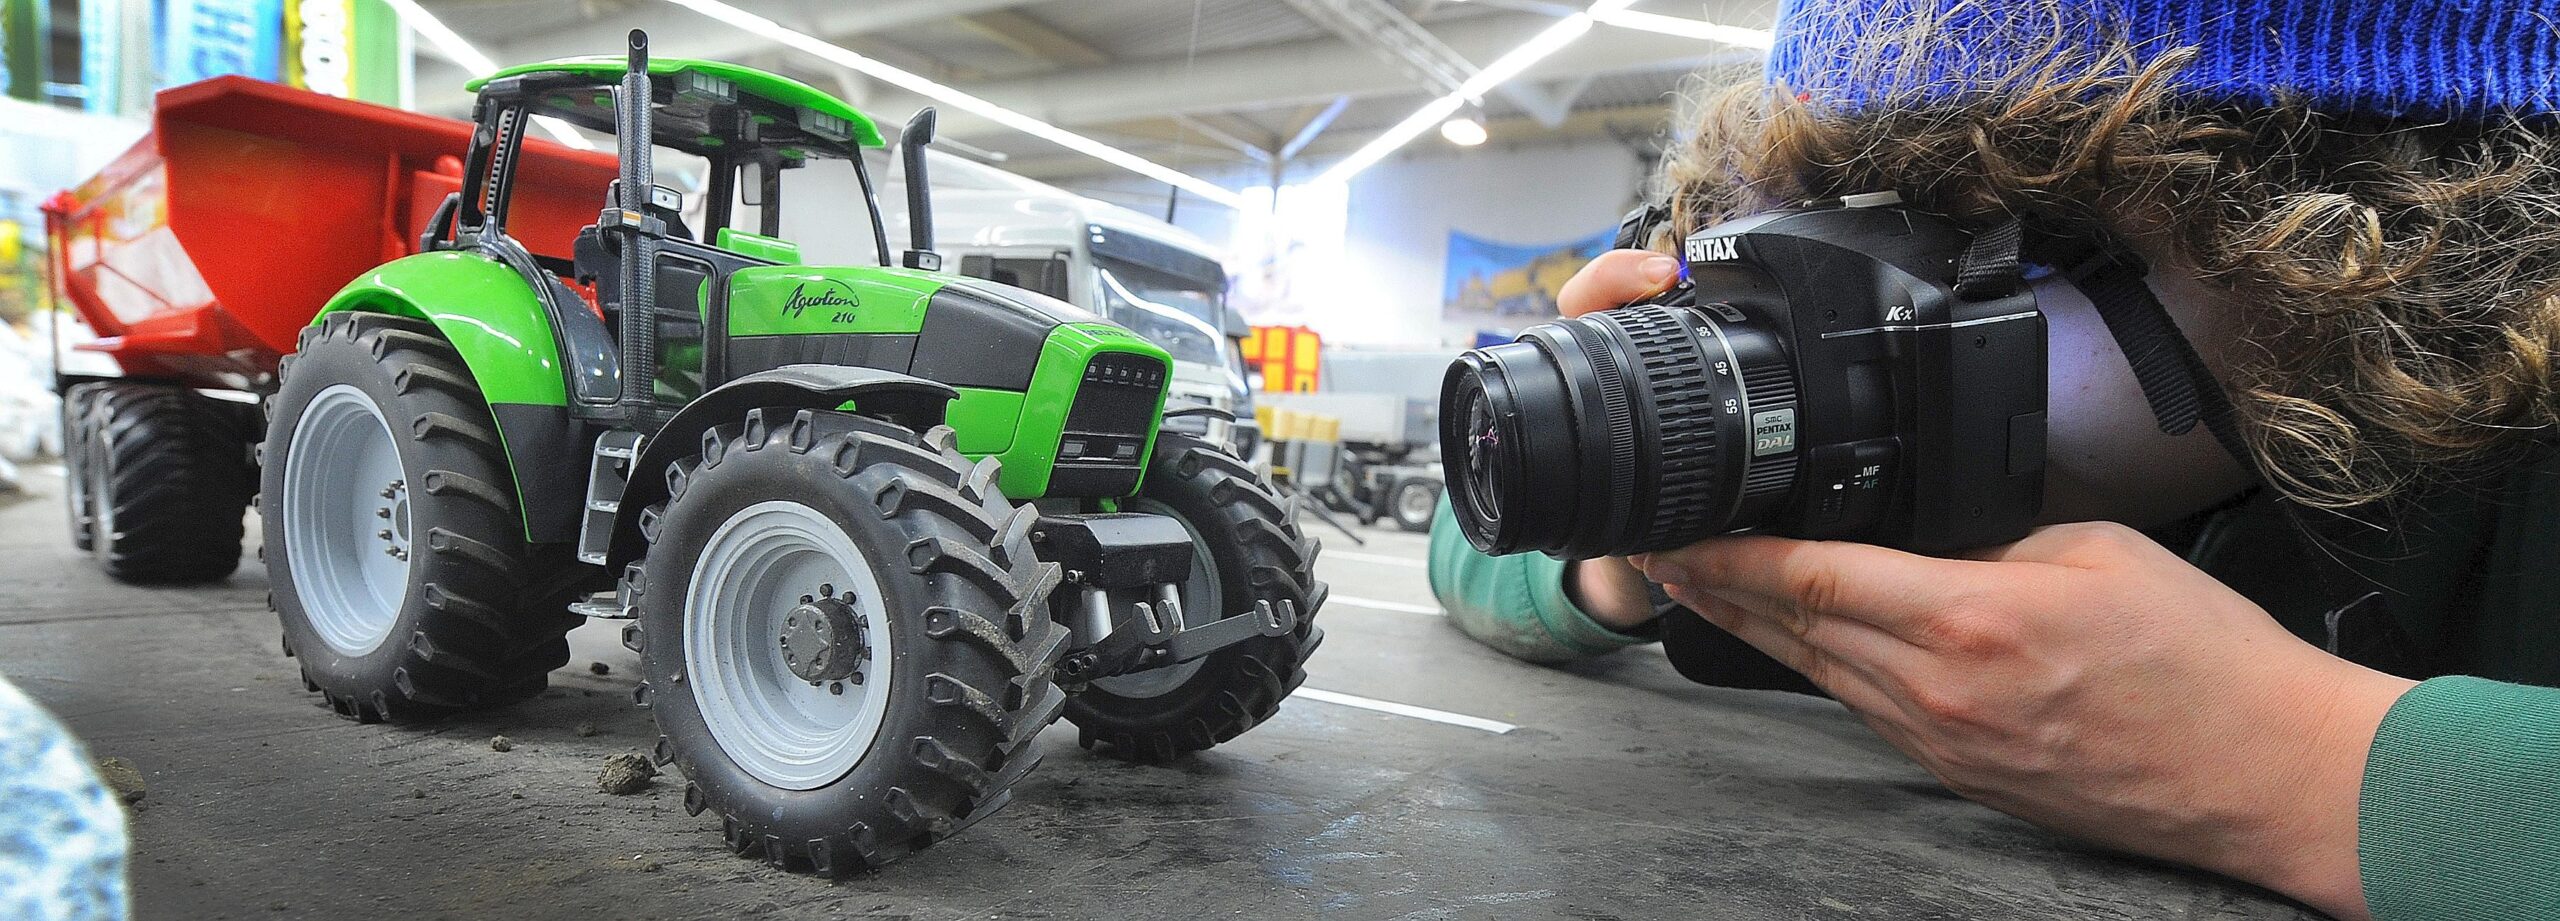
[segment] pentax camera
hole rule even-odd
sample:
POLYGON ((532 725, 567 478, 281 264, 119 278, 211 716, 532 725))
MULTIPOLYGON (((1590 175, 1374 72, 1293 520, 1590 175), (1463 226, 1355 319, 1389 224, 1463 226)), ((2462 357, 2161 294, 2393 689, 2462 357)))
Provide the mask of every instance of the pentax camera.
MULTIPOLYGON (((1752 216, 1702 229, 1681 242, 1686 272, 1673 288, 1642 303, 1531 327, 1513 342, 1465 352, 1445 374, 1440 418, 1446 478, 1457 521, 1471 544, 1492 555, 1540 551, 1564 560, 1641 553, 1736 531, 1867 542, 1930 554, 2011 541, 2026 534, 2040 509, 2045 455, 2046 339, 2044 318, 2018 274, 2016 225, 1978 233, 1903 206, 1886 193, 1752 216)), ((1668 216, 1641 208, 1621 225, 1619 246, 1637 246, 1668 216)))

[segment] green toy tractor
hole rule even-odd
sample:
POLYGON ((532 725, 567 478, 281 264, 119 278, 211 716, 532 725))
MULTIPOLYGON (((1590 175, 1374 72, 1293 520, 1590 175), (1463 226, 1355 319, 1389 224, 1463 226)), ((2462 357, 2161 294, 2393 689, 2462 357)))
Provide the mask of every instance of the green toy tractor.
POLYGON ((285 360, 263 447, 262 513, 274 604, 307 683, 349 719, 401 721, 526 698, 568 657, 564 633, 587 617, 621 617, 661 734, 655 757, 682 768, 687 809, 719 813, 732 848, 794 870, 832 874, 877 867, 990 815, 1038 759, 1034 736, 1063 713, 1088 746, 1155 760, 1222 743, 1273 715, 1321 637, 1310 623, 1325 594, 1290 506, 1222 445, 1160 429, 1169 361, 1163 349, 1048 296, 937 271, 923 168, 933 115, 923 111, 901 136, 914 244, 894 267, 861 149, 883 145, 871 120, 801 82, 718 62, 648 58, 646 35, 633 32, 628 54, 513 67, 481 80, 460 189, 436 213, 417 254, 386 263, 339 292, 285 360), (535 256, 507 234, 510 194, 530 118, 549 115, 618 137, 619 178, 570 259, 535 256), (806 266, 780 234, 781 173, 819 159, 849 160, 860 178, 880 265, 806 266), (700 238, 684 227, 680 195, 651 183, 653 146, 709 163, 700 238), (758 210, 757 232, 729 226, 741 199, 758 210))

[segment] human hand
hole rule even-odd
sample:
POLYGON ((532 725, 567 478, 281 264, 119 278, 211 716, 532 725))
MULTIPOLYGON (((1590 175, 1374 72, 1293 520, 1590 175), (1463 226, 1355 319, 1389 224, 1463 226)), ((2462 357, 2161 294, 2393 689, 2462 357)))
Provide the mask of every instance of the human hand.
MULTIPOLYGON (((1681 263, 1671 256, 1640 250, 1616 250, 1601 254, 1576 273, 1559 290, 1558 301, 1562 314, 1571 317, 1613 308, 1657 294, 1669 287, 1677 278, 1681 263)), ((1604 626, 1623 631, 1641 625, 1657 616, 1644 577, 1623 559, 1607 557, 1569 563, 1565 571, 1566 592, 1583 612, 1604 626)))
POLYGON ((1600 557, 1568 562, 1564 570, 1565 590, 1569 599, 1592 620, 1618 632, 1628 632, 1659 617, 1645 575, 1622 557, 1600 557))
POLYGON ((1951 561, 1867 545, 1751 536, 1718 538, 1634 559, 1647 575, 1699 614, 1804 674, 1961 795, 2050 828, 2119 849, 2205 868, 2283 892, 2337 917, 2368 918, 2356 863, 2358 799, 2366 755, 2384 713, 2411 682, 2344 662, 2298 640, 2252 603, 2129 528, 2086 522, 2043 528, 2020 541, 1951 561))
POLYGON ((1613 250, 1600 255, 1579 270, 1560 287, 1557 298, 1560 311, 1567 317, 1576 317, 1593 312, 1610 309, 1649 297, 1668 289, 1678 277, 1681 265, 1676 257, 1644 250, 1613 250))

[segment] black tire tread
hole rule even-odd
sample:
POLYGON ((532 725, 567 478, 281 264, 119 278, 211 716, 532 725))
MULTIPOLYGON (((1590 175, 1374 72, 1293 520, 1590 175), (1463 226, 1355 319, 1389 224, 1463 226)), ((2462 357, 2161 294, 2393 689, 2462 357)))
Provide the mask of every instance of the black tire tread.
MULTIPOLYGON (((1041 760, 1035 739, 1066 707, 1066 693, 1052 680, 1069 632, 1046 616, 1041 600, 1058 577, 1054 565, 1038 562, 1030 544, 1028 520, 999 491, 980 483, 973 498, 963 491, 977 465, 957 452, 946 429, 921 434, 874 419, 800 409, 786 425, 771 425, 763 410, 752 410, 745 420, 706 432, 702 453, 670 467, 668 500, 649 509, 643 520, 658 521, 735 452, 778 449, 825 458, 848 486, 867 489, 866 500, 911 539, 904 551, 911 574, 952 573, 934 604, 919 612, 927 641, 899 652, 899 668, 925 671, 923 704, 949 711, 948 730, 899 739, 882 737, 874 744, 903 746, 905 758, 866 759, 842 783, 857 797, 876 793, 878 806, 842 829, 780 829, 747 803, 720 802, 700 783, 704 753, 718 758, 716 743, 704 738, 695 746, 662 734, 657 756, 685 771, 688 812, 717 812, 730 850, 786 870, 832 877, 876 869, 952 836, 1008 804, 1011 788, 1041 760)), ((625 627, 625 644, 649 658, 648 616, 625 627)), ((653 549, 664 532, 652 527, 644 533, 653 549)))
POLYGON ((87 382, 70 386, 62 393, 60 422, 66 474, 64 496, 71 541, 75 549, 85 552, 93 551, 91 509, 86 495, 87 477, 84 464, 90 435, 89 422, 90 407, 102 382, 87 382))
POLYGON ((1277 495, 1247 464, 1207 440, 1181 433, 1161 432, 1141 498, 1162 497, 1169 490, 1204 498, 1224 522, 1193 522, 1207 531, 1214 524, 1233 534, 1239 543, 1251 595, 1257 600, 1294 605, 1299 619, 1290 635, 1249 640, 1202 659, 1202 674, 1170 693, 1194 695, 1178 712, 1138 719, 1100 689, 1088 689, 1071 700, 1064 717, 1078 725, 1080 745, 1132 760, 1166 761, 1231 740, 1274 716, 1283 700, 1305 680, 1304 664, 1322 640, 1313 620, 1328 591, 1312 570, 1320 545, 1297 527, 1294 512, 1298 497, 1277 495))
POLYGON ((191 584, 220 580, 236 570, 241 556, 247 507, 256 484, 248 452, 256 407, 215 399, 175 385, 113 380, 79 387, 88 413, 83 427, 90 440, 81 453, 82 465, 105 464, 107 493, 88 500, 110 502, 116 534, 91 533, 90 548, 111 578, 139 584, 191 584))
MULTIPOLYGON (((381 406, 395 432, 405 431, 434 465, 420 472, 413 488, 426 496, 468 500, 479 512, 453 514, 419 532, 410 549, 429 574, 408 602, 414 609, 410 636, 386 639, 384 650, 396 653, 388 687, 367 685, 315 671, 310 655, 301 656, 305 685, 318 688, 336 714, 362 722, 428 720, 454 711, 502 705, 535 696, 547 687, 547 675, 569 660, 565 633, 585 620, 566 609, 571 585, 555 576, 569 564, 565 548, 525 545, 509 466, 486 405, 459 354, 427 321, 393 315, 346 312, 303 330, 295 355, 286 357, 278 375, 289 380, 300 356, 316 347, 363 348, 405 402, 381 406)), ((270 463, 282 463, 282 447, 269 443, 270 463)), ((283 520, 274 509, 280 497, 268 496, 269 520, 283 520)), ((281 618, 288 616, 270 593, 270 605, 281 618)))

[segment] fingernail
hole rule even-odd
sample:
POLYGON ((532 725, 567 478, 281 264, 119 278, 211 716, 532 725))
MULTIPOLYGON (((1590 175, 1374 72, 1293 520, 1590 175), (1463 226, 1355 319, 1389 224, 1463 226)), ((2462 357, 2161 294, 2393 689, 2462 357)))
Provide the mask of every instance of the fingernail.
POLYGON ((1689 583, 1692 577, 1685 568, 1669 559, 1657 557, 1648 560, 1642 570, 1648 579, 1656 583, 1665 585, 1689 583))
POLYGON ((1656 284, 1667 284, 1676 276, 1680 269, 1679 259, 1666 255, 1655 255, 1644 260, 1638 268, 1641 274, 1650 281, 1656 284))

